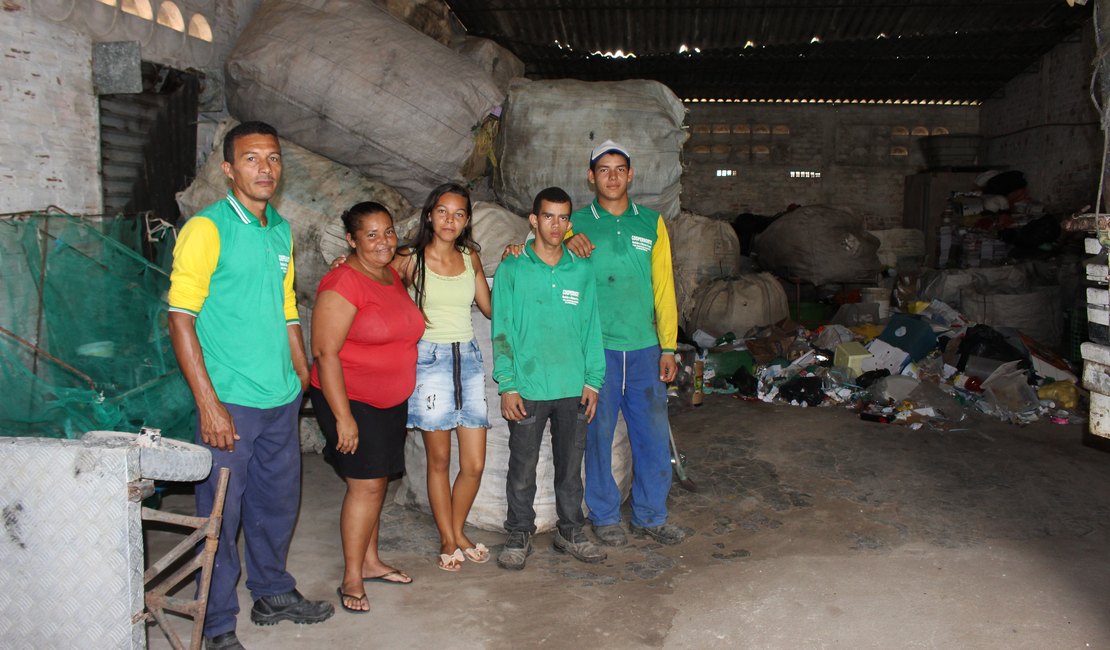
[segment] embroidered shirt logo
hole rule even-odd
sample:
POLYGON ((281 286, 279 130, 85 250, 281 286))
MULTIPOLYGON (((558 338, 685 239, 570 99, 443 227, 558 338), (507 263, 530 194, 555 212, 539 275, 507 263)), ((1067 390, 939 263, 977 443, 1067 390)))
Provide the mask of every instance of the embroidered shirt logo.
POLYGON ((564 289, 562 292, 562 298, 564 303, 570 305, 578 305, 579 301, 579 292, 574 290, 564 289))
POLYGON ((633 235, 631 239, 632 246, 639 251, 650 252, 652 249, 653 243, 650 239, 633 235))
POLYGON ((290 260, 290 256, 278 254, 278 258, 279 264, 281 271, 283 274, 287 273, 289 265, 290 260))

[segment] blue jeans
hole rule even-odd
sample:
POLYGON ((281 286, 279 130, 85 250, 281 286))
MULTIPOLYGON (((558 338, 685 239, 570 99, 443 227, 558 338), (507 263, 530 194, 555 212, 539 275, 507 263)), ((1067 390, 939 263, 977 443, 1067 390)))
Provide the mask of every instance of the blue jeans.
POLYGON ((523 400, 526 418, 516 422, 508 420, 510 453, 506 478, 507 516, 504 526, 508 532, 521 531, 532 534, 536 532, 534 502, 536 490, 536 470, 545 424, 551 421, 551 443, 555 472, 555 495, 558 529, 565 539, 572 539, 573 534, 581 529, 584 523, 582 511, 583 489, 581 474, 587 427, 586 415, 579 396, 561 399, 540 401, 523 400))
POLYGON ((267 409, 259 409, 224 403, 234 422, 238 437, 233 452, 226 452, 204 444, 200 439, 198 421, 196 442, 210 450, 214 462, 209 478, 195 486, 196 516, 205 517, 211 515, 220 468, 228 466, 231 470, 224 505, 223 518, 209 592, 204 629, 205 636, 213 636, 235 630, 239 609, 236 587, 241 573, 237 542, 241 522, 245 544, 248 588, 254 599, 291 592, 297 584, 286 568, 286 561, 300 502, 301 476, 301 454, 298 430, 298 416, 301 400, 299 395, 294 401, 284 406, 267 409))
POLYGON ((665 384, 659 380, 660 348, 652 347, 628 352, 605 350, 606 372, 604 383, 599 395, 596 415, 588 430, 586 450, 586 473, 585 500, 590 512, 589 517, 594 526, 620 524, 621 494, 612 475, 612 445, 618 413, 623 413, 627 426, 632 458, 633 474, 631 491, 632 523, 637 526, 652 527, 667 523, 666 501, 672 480, 665 384))

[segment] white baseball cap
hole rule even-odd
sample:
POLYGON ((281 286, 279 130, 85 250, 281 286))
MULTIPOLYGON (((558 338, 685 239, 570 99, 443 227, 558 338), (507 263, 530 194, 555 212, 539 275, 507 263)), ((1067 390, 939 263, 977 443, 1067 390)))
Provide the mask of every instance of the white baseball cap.
POLYGON ((592 150, 590 158, 590 167, 591 169, 599 158, 607 154, 615 153, 624 156, 630 165, 630 156, 626 149, 621 145, 611 140, 606 140, 592 150))

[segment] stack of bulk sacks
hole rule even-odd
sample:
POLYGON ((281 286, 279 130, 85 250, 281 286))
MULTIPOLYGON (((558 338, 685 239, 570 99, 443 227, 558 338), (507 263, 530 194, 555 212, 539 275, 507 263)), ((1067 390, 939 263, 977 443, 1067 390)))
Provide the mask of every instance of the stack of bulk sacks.
POLYGON ((560 186, 571 195, 576 209, 587 204, 595 198, 586 178, 591 150, 610 138, 628 148, 636 175, 629 190, 634 200, 669 217, 678 216, 681 172, 680 152, 687 135, 682 128, 685 111, 681 102, 666 86, 654 81, 585 82, 574 80, 554 80, 534 81, 515 79, 511 84, 495 148, 498 164, 494 172, 494 188, 502 203, 518 213, 527 214, 536 193, 549 186, 560 186))
POLYGON ((472 131, 504 98, 491 76, 472 61, 400 21, 377 6, 357 0, 270 0, 260 6, 226 62, 228 107, 237 118, 270 122, 287 138, 398 189, 411 203, 420 204, 430 188, 446 181, 463 182, 462 169, 475 148, 472 131))
POLYGON ((741 259, 739 240, 730 222, 707 217, 683 210, 676 219, 665 219, 672 248, 675 288, 680 323, 687 327, 695 308, 694 295, 698 288, 714 280, 739 276, 741 259))
POLYGON ((718 335, 731 332, 741 337, 752 328, 766 326, 780 321, 789 316, 789 306, 787 297, 778 279, 770 273, 750 273, 734 278, 725 278, 714 280, 700 287, 694 297, 694 308, 689 321, 691 331, 699 329, 718 335))

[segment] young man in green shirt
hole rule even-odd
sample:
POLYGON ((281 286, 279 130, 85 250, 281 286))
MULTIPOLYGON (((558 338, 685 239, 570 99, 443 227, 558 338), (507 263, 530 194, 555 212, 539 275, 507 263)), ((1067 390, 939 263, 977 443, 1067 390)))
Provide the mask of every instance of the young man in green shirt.
POLYGON ((589 261, 572 254, 562 243, 570 225, 571 199, 564 190, 553 186, 537 194, 529 219, 536 236, 518 257, 508 256, 498 268, 493 288, 493 378, 498 381, 502 413, 510 428, 510 454, 506 484, 508 509, 505 527, 510 534, 497 563, 507 569, 523 569, 532 550, 531 537, 535 532, 536 468, 545 425, 550 420, 552 453, 555 469, 555 494, 558 519, 553 548, 588 563, 602 562, 608 555, 587 539, 583 531, 581 467, 588 423, 593 419, 605 369, 594 276, 589 261))

